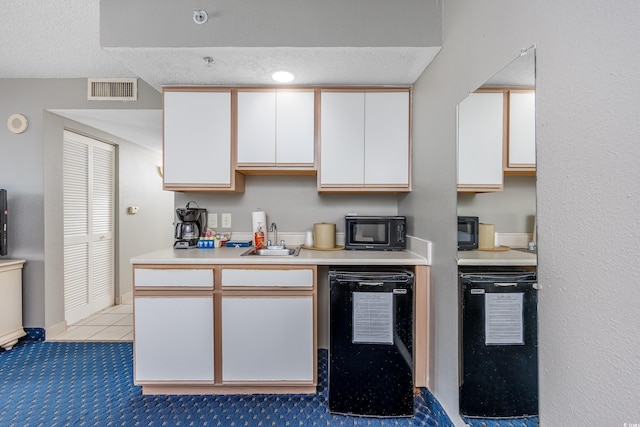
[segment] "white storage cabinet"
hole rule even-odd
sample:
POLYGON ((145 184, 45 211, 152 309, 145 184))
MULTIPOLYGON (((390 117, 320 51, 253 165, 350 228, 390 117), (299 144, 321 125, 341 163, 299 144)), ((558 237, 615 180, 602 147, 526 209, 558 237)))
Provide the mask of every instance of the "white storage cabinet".
POLYGON ((237 162, 240 169, 246 166, 269 166, 274 167, 303 166, 314 167, 315 151, 315 90, 286 90, 273 89, 269 90, 249 91, 238 90, 238 110, 237 162))
POLYGON ((194 381, 214 383, 213 296, 199 296, 195 297, 179 296, 150 296, 148 297, 136 297, 134 302, 135 322, 135 377, 136 383, 151 381, 186 382, 194 381))
POLYGON ((222 289, 222 383, 245 382, 255 383, 284 382, 303 384, 315 384, 316 378, 315 297, 315 268, 223 268, 221 273, 222 289))
POLYGON ((173 90, 165 88, 163 95, 163 175, 165 190, 186 191, 216 190, 221 191, 242 191, 243 180, 236 183, 235 166, 232 162, 231 117, 231 90, 173 90))
POLYGON ((11 349, 18 341, 18 339, 26 335, 23 328, 22 317, 22 271, 25 260, 0 260, 0 346, 7 350, 11 349))
POLYGON ((319 191, 410 191, 410 90, 396 91, 332 91, 324 90, 321 94, 321 121, 320 166, 319 191))
POLYGON ((509 90, 509 127, 508 150, 508 162, 505 169, 523 169, 535 171, 536 166, 535 122, 535 92, 531 91, 509 90))
POLYGON ((473 93, 458 105, 458 126, 457 143, 458 165, 458 191, 501 191, 503 187, 503 131, 504 119, 503 100, 504 96, 502 91, 493 93, 473 93))

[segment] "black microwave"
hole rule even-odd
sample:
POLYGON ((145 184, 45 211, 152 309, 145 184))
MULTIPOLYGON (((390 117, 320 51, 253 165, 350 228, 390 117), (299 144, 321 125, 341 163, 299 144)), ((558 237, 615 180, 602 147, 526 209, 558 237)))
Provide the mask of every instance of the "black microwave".
POLYGON ((479 221, 477 216, 458 216, 458 250, 469 250, 478 249, 478 237, 479 221))
POLYGON ((406 249, 406 216, 345 216, 345 249, 356 250, 402 250, 406 249))

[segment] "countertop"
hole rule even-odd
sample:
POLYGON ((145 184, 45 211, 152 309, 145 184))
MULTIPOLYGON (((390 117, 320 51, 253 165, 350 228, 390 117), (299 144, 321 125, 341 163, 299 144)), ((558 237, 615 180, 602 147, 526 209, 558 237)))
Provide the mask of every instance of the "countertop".
POLYGON ((0 267, 4 267, 17 266, 22 267, 22 266, 25 262, 25 260, 11 259, 0 259, 0 267))
POLYGON ((428 259, 410 251, 369 251, 349 250, 321 251, 302 248, 298 256, 268 257, 254 256, 240 256, 250 248, 229 248, 223 247, 214 249, 177 249, 169 248, 137 256, 131 259, 131 263, 135 265, 144 264, 217 264, 272 265, 284 264, 343 265, 428 265, 428 259))
POLYGON ((535 254, 510 249, 505 251, 484 251, 474 250, 457 252, 457 262, 458 266, 537 266, 537 255, 535 254))

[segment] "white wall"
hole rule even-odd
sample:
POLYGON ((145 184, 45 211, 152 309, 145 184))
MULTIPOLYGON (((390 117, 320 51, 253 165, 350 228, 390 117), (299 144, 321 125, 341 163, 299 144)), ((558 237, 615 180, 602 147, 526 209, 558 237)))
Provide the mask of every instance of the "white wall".
POLYGON ((637 392, 640 387, 640 324, 637 320, 637 303, 640 299, 638 252, 640 248, 640 232, 634 222, 640 207, 640 118, 637 101, 640 95, 640 46, 640 4, 630 0, 607 3, 595 1, 486 1, 451 0, 444 4, 444 41, 442 50, 414 87, 414 160, 420 167, 414 167, 414 192, 402 200, 398 211, 413 213, 417 217, 411 233, 434 241, 433 289, 434 357, 434 393, 453 419, 457 409, 457 301, 455 251, 455 210, 455 104, 518 55, 519 51, 535 44, 537 63, 537 183, 539 296, 540 415, 541 426, 617 426, 640 422, 637 392))

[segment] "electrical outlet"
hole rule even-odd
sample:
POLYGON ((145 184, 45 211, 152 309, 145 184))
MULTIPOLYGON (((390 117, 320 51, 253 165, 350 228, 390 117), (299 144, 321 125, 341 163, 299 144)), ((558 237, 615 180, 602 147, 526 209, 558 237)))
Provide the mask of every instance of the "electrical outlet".
POLYGON ((221 217, 222 227, 223 228, 231 228, 231 214, 229 213, 223 213, 221 217))
POLYGON ((218 216, 217 213, 209 213, 208 215, 207 222, 207 226, 210 228, 214 229, 218 227, 217 220, 218 216))

